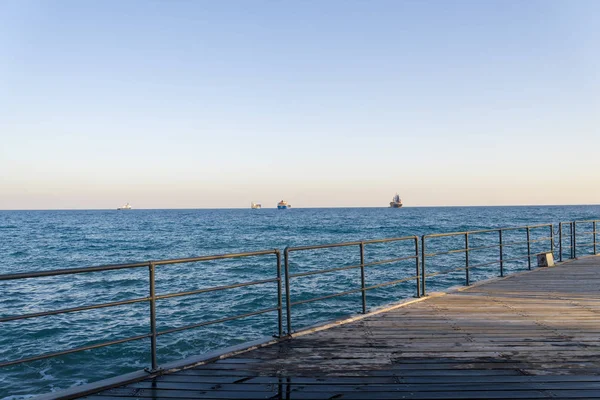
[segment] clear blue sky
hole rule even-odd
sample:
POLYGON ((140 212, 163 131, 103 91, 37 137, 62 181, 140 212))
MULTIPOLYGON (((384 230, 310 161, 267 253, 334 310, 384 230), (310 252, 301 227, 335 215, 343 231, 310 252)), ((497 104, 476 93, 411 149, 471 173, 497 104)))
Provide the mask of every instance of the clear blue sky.
POLYGON ((407 205, 576 204, 600 203, 600 1, 156 1, 43 1, 3 0, 0 9, 0 209, 112 208, 129 201, 135 208, 218 207, 248 207, 252 200, 270 207, 283 197, 295 206, 385 206, 397 190, 407 205))

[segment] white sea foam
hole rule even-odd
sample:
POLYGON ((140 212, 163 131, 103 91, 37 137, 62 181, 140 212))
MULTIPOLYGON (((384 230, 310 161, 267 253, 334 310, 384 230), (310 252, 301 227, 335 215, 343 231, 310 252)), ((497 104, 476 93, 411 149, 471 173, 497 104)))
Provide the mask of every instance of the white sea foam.
POLYGON ((42 369, 38 372, 41 376, 41 378, 39 379, 44 380, 51 381, 55 379, 53 375, 47 372, 51 369, 49 368, 45 368, 47 369, 42 369))

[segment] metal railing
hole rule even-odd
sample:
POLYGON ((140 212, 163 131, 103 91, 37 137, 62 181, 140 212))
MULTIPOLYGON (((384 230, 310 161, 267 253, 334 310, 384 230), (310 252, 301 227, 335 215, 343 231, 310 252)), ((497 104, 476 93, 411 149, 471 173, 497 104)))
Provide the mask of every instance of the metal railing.
POLYGON ((149 303, 149 314, 150 332, 146 334, 133 336, 86 346, 9 361, 0 362, 0 368, 28 362, 46 359, 69 354, 104 347, 150 338, 151 371, 158 370, 157 349, 157 338, 163 335, 253 316, 277 311, 278 319, 278 334, 282 336, 282 293, 281 254, 279 250, 266 250, 263 251, 167 260, 153 261, 137 263, 46 271, 0 275, 0 281, 6 281, 58 276, 131 269, 148 268, 149 278, 149 296, 92 305, 2 317, 0 323, 97 309, 115 307, 139 303, 149 303), (236 288, 259 285, 273 282, 277 283, 277 306, 251 312, 159 331, 157 327, 156 303, 160 300, 226 290, 236 288), (260 280, 172 293, 156 294, 156 267, 166 265, 260 256, 274 255, 276 260, 274 277, 260 280))
POLYGON ((558 233, 559 237, 558 246, 555 250, 559 255, 558 260, 562 262, 564 255, 564 251, 568 249, 568 258, 571 259, 578 258, 578 249, 587 248, 590 250, 588 255, 598 255, 598 234, 597 227, 600 220, 579 220, 581 221, 561 222, 558 225, 558 233), (581 238, 592 235, 592 242, 580 242, 581 238), (565 245, 565 239, 566 241, 568 245, 565 245), (585 231, 586 228, 591 230, 585 231))
MULTIPOLYGON (((552 224, 424 235, 313 246, 288 247, 283 251, 285 266, 282 272, 282 254, 278 249, 252 252, 144 262, 137 263, 0 275, 0 282, 110 271, 148 268, 148 296, 96 304, 15 315, 0 316, 0 324, 14 321, 143 303, 149 304, 149 332, 142 334, 100 343, 13 360, 0 362, 0 367, 5 367, 150 338, 151 372, 159 369, 157 354, 157 340, 159 336, 272 312, 277 312, 277 337, 289 336, 293 331, 293 307, 300 305, 357 293, 361 293, 361 312, 366 313, 368 308, 367 291, 414 280, 416 297, 426 296, 426 280, 435 276, 465 270, 465 285, 472 284, 471 270, 497 264, 500 277, 506 275, 505 266, 509 263, 527 259, 527 269, 532 269, 532 258, 544 253, 558 251, 559 261, 564 261, 564 251, 568 250, 568 258, 576 258, 583 248, 590 248, 588 255, 597 255, 597 224, 600 220, 561 222, 556 232, 552 224), (157 318, 156 305, 158 301, 173 298, 259 285, 276 283, 276 306, 183 326, 161 330, 157 329, 157 318), (263 279, 185 291, 160 294, 156 293, 156 272, 158 266, 229 259, 241 259, 273 256, 273 274, 263 279), (327 274, 352 270, 359 270, 360 286, 339 292, 305 299, 292 299, 292 282, 308 276, 327 274), (356 264, 299 272, 292 272, 290 266, 293 254, 335 248, 356 248, 356 264), (369 285, 365 269, 370 267, 401 262, 414 262, 414 275, 369 285), (366 249, 370 246, 404 242, 402 249, 393 251, 393 257, 366 263, 366 249), (464 264, 443 271, 431 272, 429 264, 434 257, 451 256, 464 255, 464 264), (445 238, 462 245, 440 251, 426 252, 434 243, 445 238), (473 263, 473 255, 480 251, 498 249, 495 257, 484 262, 473 263), (509 255, 507 249, 527 246, 527 251, 517 256, 509 255), (532 244, 538 247, 548 241, 548 250, 532 251, 532 244), (592 242, 580 240, 591 235, 592 242), (538 236, 546 230, 550 236, 538 236), (514 235, 521 239, 508 241, 514 235), (284 298, 286 314, 284 330, 284 298), (472 245, 481 240, 483 245, 472 245)), ((403 271, 409 270, 405 265, 403 271)))
POLYGON ((419 266, 419 240, 417 236, 409 236, 407 237, 351 242, 324 245, 293 247, 288 247, 284 250, 286 291, 286 302, 287 330, 288 334, 292 332, 292 306, 314 302, 347 295, 355 293, 361 293, 362 305, 362 312, 367 313, 367 299, 366 292, 370 290, 414 280, 416 284, 416 295, 420 298, 419 281, 420 283, 419 266), (356 269, 360 270, 360 288, 356 288, 332 294, 307 299, 292 301, 291 296, 290 283, 290 279, 349 270, 356 269), (314 250, 339 248, 341 247, 355 247, 358 249, 357 256, 359 263, 351 265, 297 273, 290 273, 290 262, 292 253, 314 250), (406 260, 414 260, 415 264, 415 275, 412 276, 367 286, 365 274, 365 267, 401 262, 406 260), (409 241, 414 242, 414 255, 406 256, 402 256, 365 263, 365 249, 367 245, 400 242, 404 242, 409 241))
POLYGON ((561 263, 563 260, 563 254, 565 249, 569 250, 569 258, 575 258, 573 257, 575 247, 574 246, 574 222, 560 222, 558 226, 558 237, 559 235, 558 248, 558 255, 559 255, 558 259, 561 263), (569 227, 568 237, 567 235, 569 245, 567 246, 564 245, 565 235, 565 225, 569 227))
MULTIPOLYGON (((573 258, 577 258, 580 253, 578 251, 578 247, 582 252, 587 249, 587 255, 597 255, 597 224, 598 220, 584 220, 582 221, 573 221, 573 228, 573 258), (592 239, 591 243, 588 238, 591 234, 592 239)), ((581 256, 586 254, 581 252, 581 256)))
POLYGON ((540 225, 471 231, 423 235, 421 238, 421 267, 422 285, 421 294, 426 295, 426 284, 427 278, 459 271, 465 271, 465 285, 469 286, 471 283, 470 271, 477 268, 498 264, 499 268, 499 276, 503 277, 505 273, 504 269, 505 263, 526 259, 529 271, 532 268, 531 259, 546 252, 539 252, 532 255, 531 244, 545 241, 549 242, 549 252, 554 252, 554 231, 552 223, 540 225), (464 266, 455 267, 442 271, 427 273, 426 270, 427 260, 437 256, 455 254, 464 254, 464 266), (449 238, 459 238, 464 236, 464 246, 460 248, 454 248, 438 252, 427 253, 428 242, 430 242, 434 239, 449 238), (495 248, 499 250, 497 259, 490 261, 473 265, 470 261, 471 252, 495 248), (495 234, 497 242, 492 244, 487 244, 483 246, 471 247, 470 243, 470 239, 477 236, 495 234), (505 248, 511 246, 518 246, 527 245, 527 254, 515 257, 505 258, 505 248), (509 231, 522 232, 525 236, 526 240, 508 242, 504 241, 505 233, 509 231), (538 229, 547 229, 550 233, 550 237, 544 237, 532 240, 531 235, 532 230, 538 229))

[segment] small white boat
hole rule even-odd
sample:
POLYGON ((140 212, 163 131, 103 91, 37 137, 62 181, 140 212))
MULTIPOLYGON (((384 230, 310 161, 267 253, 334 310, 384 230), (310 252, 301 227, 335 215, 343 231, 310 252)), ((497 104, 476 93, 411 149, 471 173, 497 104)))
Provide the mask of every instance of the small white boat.
POLYGON ((252 202, 251 204, 251 208, 254 209, 261 209, 261 207, 262 207, 260 203, 258 203, 252 202))
POLYGON ((131 210, 132 208, 130 204, 128 203, 126 203, 126 204, 122 206, 117 208, 117 210, 131 210))

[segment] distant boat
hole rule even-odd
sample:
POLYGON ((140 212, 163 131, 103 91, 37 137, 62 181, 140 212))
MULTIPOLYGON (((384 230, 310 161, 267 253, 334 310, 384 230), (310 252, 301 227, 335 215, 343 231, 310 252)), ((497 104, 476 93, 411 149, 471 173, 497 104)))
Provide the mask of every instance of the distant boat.
POLYGON ((287 201, 282 200, 277 204, 277 208, 280 209, 286 209, 291 208, 291 205, 288 204, 287 201))
POLYGON ((251 204, 251 208, 254 209, 261 209, 261 207, 262 207, 260 203, 258 203, 252 202, 251 204))
POLYGON ((403 205, 402 201, 397 192, 393 198, 392 202, 388 203, 390 204, 390 208, 401 208, 403 205))
POLYGON ((131 210, 132 208, 130 204, 128 203, 122 206, 117 208, 117 210, 131 210))

